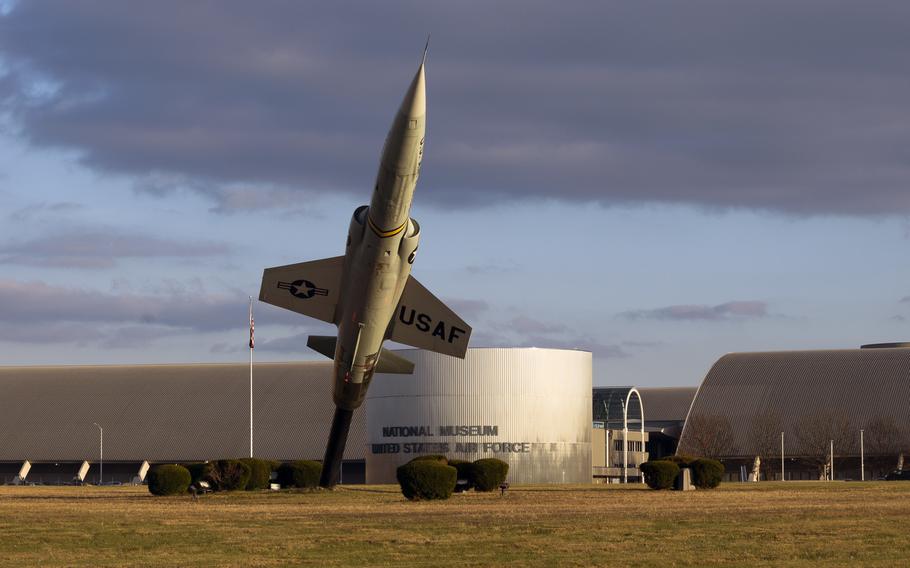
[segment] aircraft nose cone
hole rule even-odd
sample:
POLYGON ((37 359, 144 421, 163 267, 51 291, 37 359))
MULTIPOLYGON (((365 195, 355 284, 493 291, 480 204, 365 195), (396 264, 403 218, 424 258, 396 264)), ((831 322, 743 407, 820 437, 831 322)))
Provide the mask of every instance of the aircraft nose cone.
POLYGON ((416 119, 425 115, 426 111, 425 74, 425 66, 422 62, 402 102, 399 112, 403 116, 416 119))

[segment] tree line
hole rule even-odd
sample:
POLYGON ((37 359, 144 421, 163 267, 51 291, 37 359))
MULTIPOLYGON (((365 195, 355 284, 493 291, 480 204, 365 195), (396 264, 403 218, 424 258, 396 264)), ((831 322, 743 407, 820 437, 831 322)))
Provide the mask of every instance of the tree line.
POLYGON ((788 445, 794 451, 785 451, 785 455, 817 469, 821 475, 829 465, 830 444, 833 440, 835 456, 860 456, 860 428, 864 431, 863 440, 866 468, 887 471, 895 469, 905 454, 910 454, 910 430, 891 416, 879 416, 857 423, 841 412, 825 411, 808 414, 787 425, 778 413, 767 411, 752 416, 745 438, 740 440, 746 447, 737 447, 737 440, 729 419, 724 415, 698 413, 688 417, 685 427, 685 438, 681 441, 679 453, 700 455, 717 459, 748 456, 760 458, 762 472, 767 480, 779 468, 781 453, 781 432, 785 432, 785 449, 788 445))

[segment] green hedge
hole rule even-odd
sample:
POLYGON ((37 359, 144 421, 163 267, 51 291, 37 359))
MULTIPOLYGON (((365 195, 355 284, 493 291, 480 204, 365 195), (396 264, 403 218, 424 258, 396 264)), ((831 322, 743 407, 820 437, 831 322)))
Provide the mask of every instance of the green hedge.
POLYGON ((648 461, 640 465, 640 470, 644 474, 647 485, 651 488, 656 490, 672 488, 676 477, 679 475, 680 469, 678 465, 670 461, 662 460, 648 461))
POLYGON ((651 461, 669 461, 677 464, 681 468, 685 467, 689 467, 690 465, 696 458, 692 456, 684 454, 679 454, 675 455, 662 457, 651 461))
POLYGON ((421 500, 448 499, 453 492, 456 484, 457 476, 457 468, 432 460, 413 460, 408 463, 397 468, 396 476, 402 492, 405 497, 410 500, 421 500))
POLYGON ((252 458, 243 458, 241 461, 251 468, 251 474, 249 480, 245 488, 247 490, 255 490, 268 489, 270 485, 271 477, 272 472, 280 465, 279 462, 275 462, 267 460, 252 458))
POLYGON ((411 462, 418 461, 431 461, 439 463, 443 465, 448 465, 448 460, 446 456, 442 455, 428 454, 430 455, 421 455, 416 457, 411 460, 411 462))
POLYGON ((322 470, 322 465, 320 462, 308 460, 300 460, 281 464, 278 468, 278 481, 282 487, 309 488, 314 488, 318 486, 322 470))
POLYGON ((473 482, 474 488, 478 491, 492 491, 497 490, 507 477, 509 466, 507 462, 494 458, 484 458, 473 462, 474 475, 473 482))
POLYGON ((717 487, 721 482, 724 471, 724 466, 719 461, 707 458, 700 458, 692 461, 689 466, 691 471, 693 485, 700 489, 712 489, 717 487))
POLYGON ((190 472, 185 467, 175 464, 166 464, 153 467, 147 477, 149 491, 154 495, 162 496, 182 494, 186 493, 191 482, 190 472))

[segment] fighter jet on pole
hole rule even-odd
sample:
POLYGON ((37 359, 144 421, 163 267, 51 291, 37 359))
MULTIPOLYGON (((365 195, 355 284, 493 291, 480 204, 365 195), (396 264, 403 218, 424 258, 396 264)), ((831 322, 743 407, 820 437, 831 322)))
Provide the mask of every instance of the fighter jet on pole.
POLYGON ((461 358, 465 356, 472 328, 409 274, 417 253, 420 225, 409 214, 423 156, 426 114, 425 71, 426 47, 422 61, 407 91, 386 138, 370 205, 361 206, 354 211, 343 256, 265 269, 259 300, 334 324, 338 327, 337 337, 310 336, 306 345, 334 360, 333 397, 336 408, 326 449, 320 485, 331 488, 336 484, 353 411, 361 406, 374 373, 413 373, 413 363, 381 347, 388 340, 461 358))

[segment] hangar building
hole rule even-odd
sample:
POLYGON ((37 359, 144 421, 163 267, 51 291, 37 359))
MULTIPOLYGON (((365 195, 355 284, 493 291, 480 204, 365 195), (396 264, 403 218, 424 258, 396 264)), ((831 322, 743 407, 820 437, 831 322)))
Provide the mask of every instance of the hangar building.
MULTIPOLYGON (((354 414, 342 471, 342 483, 389 482, 395 465, 416 453, 440 453, 434 444, 450 444, 449 456, 465 458, 497 457, 510 462, 512 482, 591 482, 591 353, 573 350, 517 348, 513 349, 470 349, 464 361, 415 350, 398 352, 416 361, 416 374, 408 377, 384 375, 373 381, 365 407, 354 414)), ((128 481, 138 475, 142 463, 194 461, 249 456, 249 365, 241 364, 20 367, 0 367, 0 392, 4 393, 0 415, 0 481, 12 482, 27 461, 31 468, 26 481, 40 483, 66 483, 88 466, 86 481, 98 482, 102 450, 100 425, 103 430, 104 483, 128 481)), ((275 460, 321 459, 334 408, 331 399, 331 361, 256 364, 254 368, 254 456, 275 460)))
POLYGON ((891 344, 866 345, 859 349, 736 353, 723 356, 713 365, 698 390, 688 415, 679 444, 679 452, 718 457, 726 463, 728 480, 746 479, 755 472, 765 479, 819 479, 830 475, 833 465, 834 479, 876 478, 896 468, 910 448, 910 344, 891 344), (755 468, 756 455, 760 458, 760 466, 755 468))

